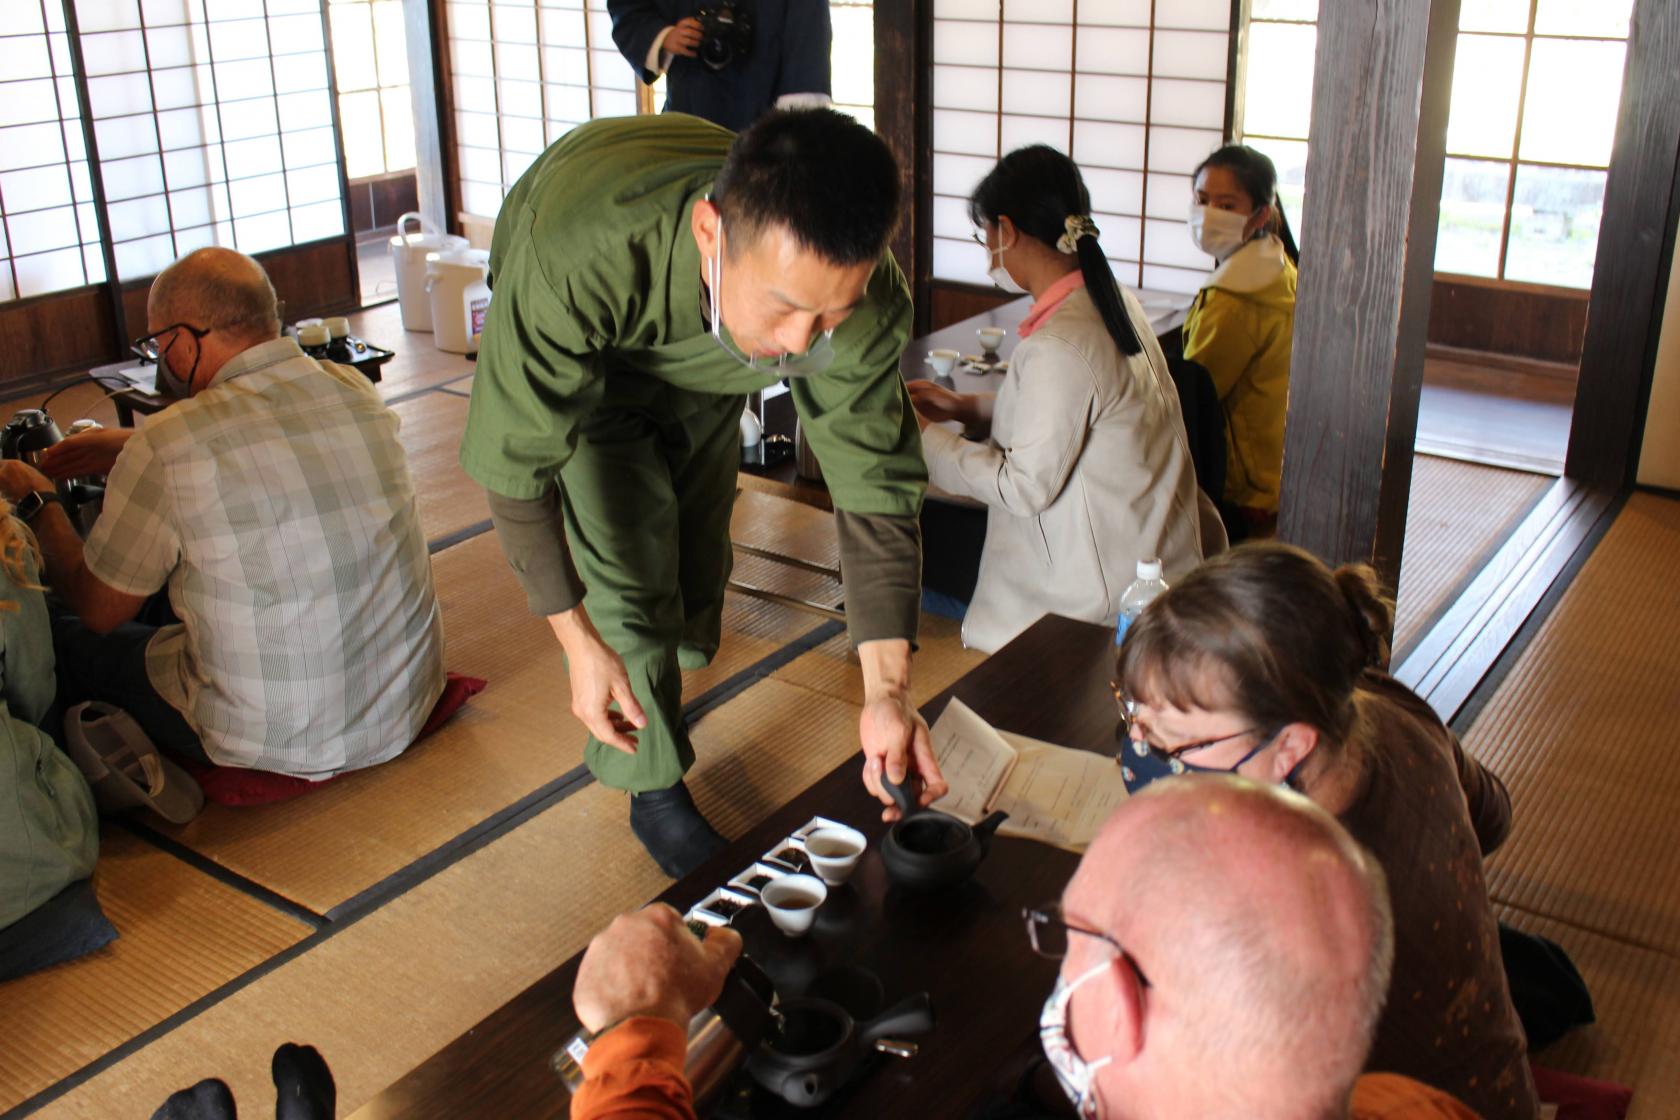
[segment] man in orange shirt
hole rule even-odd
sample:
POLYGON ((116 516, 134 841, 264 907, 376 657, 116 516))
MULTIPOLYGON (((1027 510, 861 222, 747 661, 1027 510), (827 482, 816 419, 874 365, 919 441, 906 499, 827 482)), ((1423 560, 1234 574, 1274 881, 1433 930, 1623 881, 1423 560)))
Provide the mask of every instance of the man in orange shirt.
MULTIPOLYGON (((1324 810, 1289 790, 1223 774, 1155 784, 1117 809, 1086 854, 1059 903, 1028 912, 1028 936, 1034 950, 1063 961, 1040 1020, 1045 1055, 1080 1116, 1088 1117, 1201 1117, 1473 1120, 1474 1113, 1444 1094, 1396 1074, 1360 1074, 1387 987, 1393 946, 1386 885, 1379 867, 1324 810)), ((688 1118, 695 1114, 683 1070, 688 1019, 716 998, 741 941, 728 929, 696 941, 673 910, 658 906, 619 918, 592 942, 579 970, 573 1000, 582 1025, 599 1035, 584 1060, 586 1081, 572 1102, 572 1120, 688 1118)))

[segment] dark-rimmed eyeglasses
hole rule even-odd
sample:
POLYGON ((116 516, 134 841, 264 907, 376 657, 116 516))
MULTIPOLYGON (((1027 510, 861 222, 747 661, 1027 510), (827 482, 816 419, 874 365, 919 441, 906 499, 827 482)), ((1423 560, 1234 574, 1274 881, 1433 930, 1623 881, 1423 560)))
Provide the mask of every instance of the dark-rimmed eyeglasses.
POLYGON ((168 345, 160 347, 159 340, 177 330, 186 330, 197 340, 201 340, 211 332, 184 322, 179 322, 133 340, 130 347, 132 352, 146 362, 156 364, 161 361, 161 354, 168 349, 168 345))
POLYGON ((1149 987, 1150 982, 1136 960, 1117 940, 1105 933, 1069 922, 1064 917, 1060 903, 1056 902, 1034 907, 1023 908, 1022 914, 1033 951, 1040 956, 1053 960, 1062 960, 1067 956, 1072 934, 1094 938, 1103 942, 1136 973, 1142 986, 1149 987))
MULTIPOLYGON (((1135 737, 1133 731, 1140 728, 1137 718, 1137 702, 1126 694, 1116 682, 1109 682, 1117 705, 1119 719, 1115 734, 1116 740, 1123 743, 1127 741, 1140 744, 1156 759, 1165 764, 1182 763, 1184 755, 1249 735, 1263 734, 1263 728, 1253 727, 1218 737, 1182 744, 1169 748, 1151 742, 1145 728, 1135 737)), ((1244 762, 1258 752, 1258 748, 1243 759, 1244 762)), ((1274 736, 1266 736, 1267 743, 1274 736)))

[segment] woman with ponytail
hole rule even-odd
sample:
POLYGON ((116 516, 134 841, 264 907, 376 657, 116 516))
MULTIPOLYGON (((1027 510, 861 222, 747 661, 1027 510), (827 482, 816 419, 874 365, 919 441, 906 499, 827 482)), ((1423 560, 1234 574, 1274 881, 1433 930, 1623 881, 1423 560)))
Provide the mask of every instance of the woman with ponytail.
POLYGON ((1216 268, 1189 308, 1183 330, 1183 355, 1208 369, 1224 408, 1228 449, 1225 493, 1220 499, 1233 540, 1273 534, 1278 510, 1299 253, 1276 194, 1277 174, 1271 159, 1253 148, 1235 144, 1219 148, 1196 168, 1189 224, 1193 240, 1216 261, 1216 268))
POLYGON ((1500 779, 1467 754, 1426 702, 1386 673, 1393 611, 1372 570, 1363 564, 1332 570, 1307 552, 1275 542, 1252 542, 1210 560, 1153 601, 1129 629, 1119 655, 1116 696, 1121 708, 1121 773, 1129 789, 1195 772, 1234 772, 1263 783, 1289 785, 1329 811, 1381 862, 1389 884, 1396 932, 1392 981, 1366 1068, 1400 1073, 1447 1091, 1488 1120, 1532 1120, 1538 1111, 1521 1024, 1513 1007, 1482 864, 1510 830, 1510 798, 1500 779))
POLYGON ((1117 285, 1099 243, 1085 184, 1071 159, 1044 145, 1010 152, 977 186, 969 203, 970 218, 983 230, 994 279, 1008 290, 1030 292, 1036 302, 1022 324, 1007 374, 996 394, 959 394, 920 380, 908 385, 923 427, 923 445, 932 484, 988 506, 987 530, 974 597, 963 621, 964 642, 991 653, 1048 612, 1111 625, 1139 560, 1160 559, 1170 582, 1202 558, 1197 489, 1180 407, 1165 359, 1136 300, 1117 285), (936 422, 959 420, 974 439, 966 440, 936 422))

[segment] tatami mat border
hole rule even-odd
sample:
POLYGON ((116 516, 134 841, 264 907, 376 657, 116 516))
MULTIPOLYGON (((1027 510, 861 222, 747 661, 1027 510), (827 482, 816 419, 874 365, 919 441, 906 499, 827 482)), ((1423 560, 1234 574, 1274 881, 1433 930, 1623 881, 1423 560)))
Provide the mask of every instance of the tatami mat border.
POLYGON ((493 529, 493 521, 485 520, 444 535, 428 543, 428 555, 434 555, 456 545, 472 539, 493 529))

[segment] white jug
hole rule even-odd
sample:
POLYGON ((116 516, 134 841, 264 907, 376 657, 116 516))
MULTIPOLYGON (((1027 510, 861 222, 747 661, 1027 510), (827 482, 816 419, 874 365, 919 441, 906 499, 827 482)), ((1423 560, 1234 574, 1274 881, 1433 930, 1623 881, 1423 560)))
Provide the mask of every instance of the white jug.
POLYGON ((476 351, 490 299, 490 289, 488 285, 489 251, 464 248, 452 252, 432 253, 427 255, 425 288, 429 299, 435 346, 442 351, 464 354, 476 351))
POLYGON ((428 254, 463 250, 470 244, 465 237, 438 233, 417 211, 402 214, 397 225, 397 234, 389 240, 396 280, 399 304, 403 327, 410 331, 432 331, 433 324, 426 282, 426 263, 428 254), (419 226, 420 233, 404 233, 411 219, 419 226))

